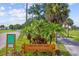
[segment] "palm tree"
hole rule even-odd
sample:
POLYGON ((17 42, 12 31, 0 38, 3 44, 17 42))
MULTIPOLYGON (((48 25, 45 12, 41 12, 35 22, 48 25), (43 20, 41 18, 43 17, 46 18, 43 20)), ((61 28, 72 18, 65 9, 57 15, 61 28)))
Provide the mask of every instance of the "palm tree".
POLYGON ((64 22, 66 30, 67 28, 68 35, 67 35, 69 38, 69 31, 71 28, 73 24, 73 20, 71 18, 67 18, 65 22, 64 22))
POLYGON ((67 18, 66 21, 66 23, 70 26, 74 25, 73 24, 73 20, 71 18, 67 18))
POLYGON ((66 19, 68 16, 69 11, 68 6, 68 4, 63 4, 65 3, 62 4, 58 3, 54 3, 52 4, 46 4, 45 13, 47 21, 48 20, 51 22, 58 23, 62 24, 66 19))

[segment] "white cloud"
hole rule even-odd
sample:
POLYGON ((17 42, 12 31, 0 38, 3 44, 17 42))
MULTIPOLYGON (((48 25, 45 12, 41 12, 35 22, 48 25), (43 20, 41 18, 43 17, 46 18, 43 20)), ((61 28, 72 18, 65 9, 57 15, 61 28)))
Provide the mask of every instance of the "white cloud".
POLYGON ((77 20, 74 20, 74 25, 78 26, 79 28, 79 19, 75 19, 77 20))
POLYGON ((16 24, 23 24, 26 20, 26 16, 25 18, 26 14, 26 13, 24 9, 11 9, 13 10, 9 10, 7 13, 4 11, 0 11, 0 16, 5 16, 6 15, 11 16, 9 18, 5 19, 6 18, 0 19, 0 24, 8 25, 13 24, 13 25, 16 24))
POLYGON ((4 11, 0 11, 0 16, 4 16, 5 14, 5 12, 4 11))
POLYGON ((0 19, 0 25, 5 25, 7 22, 7 20, 2 19, 4 20, 0 19))
POLYGON ((6 14, 5 9, 2 5, 0 8, 0 16, 4 16, 6 14))
POLYGON ((73 5, 73 3, 69 3, 69 5, 73 5))
POLYGON ((14 5, 16 3, 11 3, 9 4, 14 5))
POLYGON ((1 5, 0 10, 4 10, 6 9, 2 6, 1 5))
POLYGON ((8 20, 9 24, 21 24, 25 22, 25 19, 16 18, 12 18, 8 20))
POLYGON ((70 6, 77 4, 75 3, 69 3, 70 6))
POLYGON ((10 9, 13 7, 10 7, 12 6, 8 7, 10 9))
POLYGON ((11 24, 14 24, 12 25, 17 24, 22 24, 27 20, 24 18, 17 18, 11 17, 11 18, 4 20, 5 19, 1 20, 0 18, 0 24, 3 24, 7 26, 11 24))
POLYGON ((18 17, 22 17, 20 18, 25 17, 25 13, 26 14, 24 9, 12 9, 14 10, 10 10, 9 13, 11 16, 18 17))
POLYGON ((24 6, 25 8, 21 8, 17 9, 19 8, 15 9, 17 8, 13 9, 13 7, 11 7, 16 3, 12 3, 10 4, 13 5, 8 7, 9 9, 7 11, 7 8, 6 10, 4 6, 0 6, 0 25, 3 24, 4 25, 17 24, 23 24, 26 20, 26 10, 25 10, 26 6, 27 5, 24 6))
POLYGON ((26 4, 24 4, 24 8, 26 9, 26 4))

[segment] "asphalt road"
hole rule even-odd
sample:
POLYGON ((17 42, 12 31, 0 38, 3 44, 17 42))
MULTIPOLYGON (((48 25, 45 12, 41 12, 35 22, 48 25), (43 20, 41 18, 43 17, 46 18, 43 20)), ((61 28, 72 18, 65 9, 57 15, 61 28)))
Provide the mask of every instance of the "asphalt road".
POLYGON ((74 41, 70 38, 57 38, 58 43, 59 42, 62 42, 67 50, 68 50, 72 57, 73 56, 79 56, 79 42, 75 41, 74 41))

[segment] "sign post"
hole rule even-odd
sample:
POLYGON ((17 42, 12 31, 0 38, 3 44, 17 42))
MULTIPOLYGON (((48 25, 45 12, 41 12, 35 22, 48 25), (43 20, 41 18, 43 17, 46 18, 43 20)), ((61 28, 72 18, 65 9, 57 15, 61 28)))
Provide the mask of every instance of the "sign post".
POLYGON ((16 35, 14 34, 7 34, 6 47, 6 56, 8 53, 8 47, 13 48, 14 48, 14 52, 16 47, 15 41, 16 42, 15 38, 16 40, 16 35))

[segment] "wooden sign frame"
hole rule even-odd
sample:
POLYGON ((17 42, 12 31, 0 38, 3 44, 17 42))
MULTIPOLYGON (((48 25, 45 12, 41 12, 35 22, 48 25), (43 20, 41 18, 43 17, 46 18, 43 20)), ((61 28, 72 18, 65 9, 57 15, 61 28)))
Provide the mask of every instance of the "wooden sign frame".
POLYGON ((51 52, 54 56, 57 49, 58 50, 59 50, 56 46, 55 44, 25 44, 25 42, 22 46, 22 50, 21 50, 23 54, 24 54, 30 51, 33 52, 51 52))
POLYGON ((8 53, 8 35, 14 35, 14 40, 13 47, 15 52, 16 48, 16 34, 7 34, 6 45, 6 56, 8 53))

